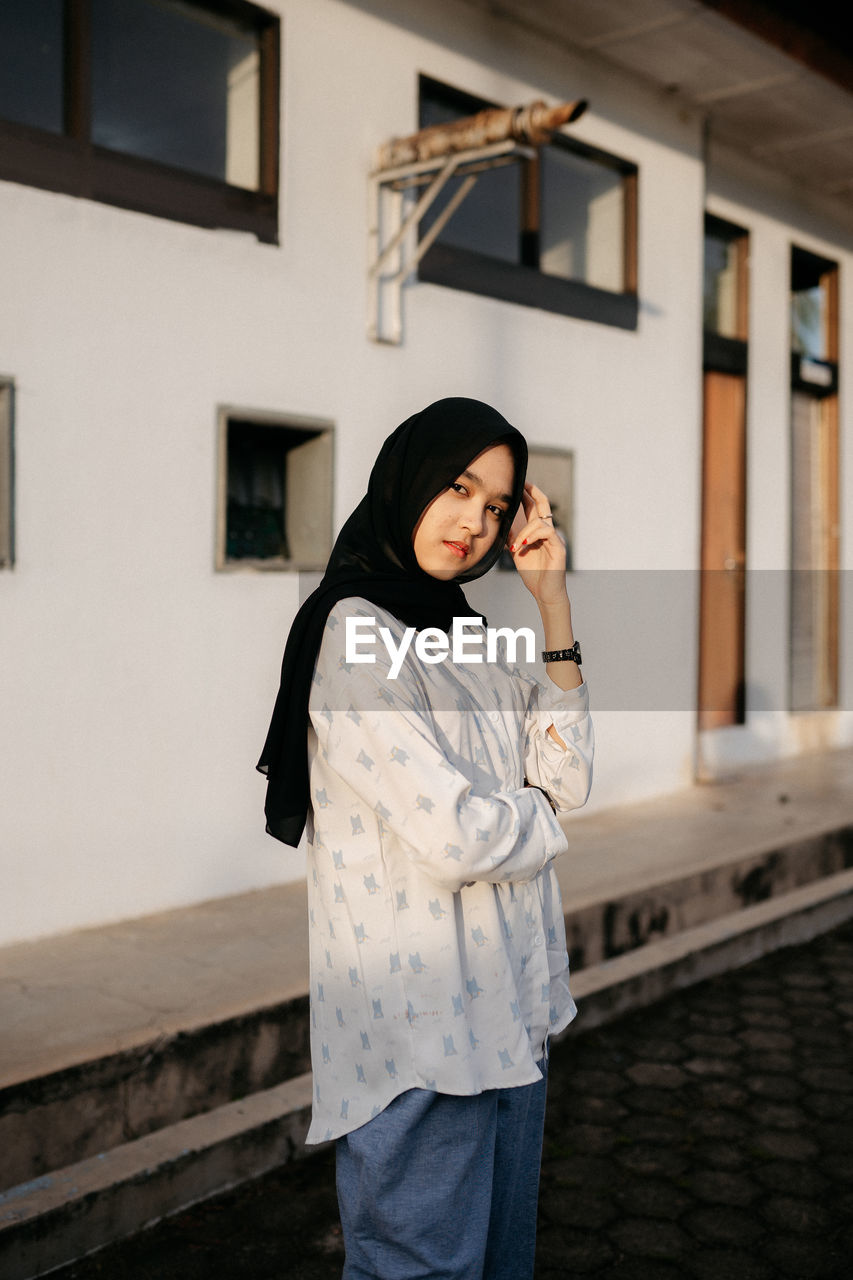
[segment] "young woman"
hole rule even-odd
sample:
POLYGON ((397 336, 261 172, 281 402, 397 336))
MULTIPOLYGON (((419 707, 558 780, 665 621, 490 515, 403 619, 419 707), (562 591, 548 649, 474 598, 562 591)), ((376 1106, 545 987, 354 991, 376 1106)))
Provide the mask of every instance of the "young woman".
POLYGON ((314 1104, 308 1143, 336 1138, 338 1193, 346 1250, 345 1279, 522 1280, 532 1276, 549 1034, 563 1029, 573 1016, 561 902, 551 860, 568 846, 554 812, 583 805, 591 782, 593 735, 566 590, 564 545, 554 529, 546 494, 525 482, 526 441, 497 411, 473 399, 441 400, 404 422, 385 442, 371 474, 367 493, 337 539, 323 582, 298 613, 286 647, 279 695, 259 768, 268 775, 267 830, 294 845, 307 823, 314 1104), (447 639, 456 619, 472 617, 460 584, 485 574, 507 545, 540 613, 548 659, 544 686, 480 646, 472 623, 455 662, 447 639))

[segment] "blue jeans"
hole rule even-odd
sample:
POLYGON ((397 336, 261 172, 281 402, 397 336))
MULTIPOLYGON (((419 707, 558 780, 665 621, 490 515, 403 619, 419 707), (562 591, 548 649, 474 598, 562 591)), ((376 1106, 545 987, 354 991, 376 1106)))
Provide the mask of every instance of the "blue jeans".
POLYGON ((346 1252, 343 1280, 533 1280, 538 1192, 545 1108, 547 1059, 539 1063, 544 1079, 532 1085, 487 1091, 474 1096, 451 1096, 414 1088, 400 1095, 377 1117, 337 1141, 337 1191, 346 1252))

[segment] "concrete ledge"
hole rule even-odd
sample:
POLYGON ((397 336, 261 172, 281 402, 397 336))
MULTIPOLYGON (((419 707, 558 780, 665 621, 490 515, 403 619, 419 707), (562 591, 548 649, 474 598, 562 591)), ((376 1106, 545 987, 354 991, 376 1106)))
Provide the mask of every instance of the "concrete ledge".
MULTIPOLYGON (((188 1026, 166 1033, 160 1027, 175 1025, 174 1016, 131 1045, 0 1087, 0 1189, 23 1183, 252 1093, 264 1090, 309 1069, 307 994, 302 993, 282 1002, 245 1009, 229 1017, 204 1021, 205 1006, 184 1010, 188 1026)), ((727 855, 729 860, 622 896, 615 894, 579 909, 568 892, 566 924, 576 990, 583 990, 587 974, 612 966, 618 957, 626 960, 629 974, 636 968, 629 958, 636 953, 640 967, 669 962, 669 951, 657 949, 666 940, 693 938, 701 951, 708 939, 698 926, 730 916, 748 922, 756 900, 789 903, 792 893, 807 883, 832 881, 853 859, 853 826, 847 826, 771 849, 758 858, 727 855)), ((195 946, 192 978, 197 978, 204 945, 219 955, 226 909, 200 908, 201 942, 179 926, 184 917, 135 922, 125 927, 153 947, 189 934, 195 946)), ((278 928, 286 913, 265 901, 251 903, 268 927, 278 928)), ((304 911, 287 942, 287 955, 306 953, 304 911)), ((251 914, 243 901, 231 907, 238 938, 252 926, 251 914)), ((650 986, 649 1000, 667 991, 663 976, 650 986)), ((294 912, 305 890, 287 898, 290 914, 294 912)), ((268 963, 264 952, 260 977, 268 984, 268 963)), ((585 1001, 583 1026, 595 1014, 585 1001)), ((245 1002, 251 991, 247 980, 239 990, 245 1002)), ((124 992, 124 984, 114 977, 115 990, 124 992)))
POLYGON ((301 1074, 310 1067, 307 995, 269 1007, 263 1007, 227 1020, 153 1038, 146 1043, 0 1089, 0 1191, 79 1161, 111 1147, 121 1145, 203 1112, 207 1112, 301 1074))
POLYGON ((853 824, 843 827, 771 846, 759 855, 739 856, 666 881, 650 880, 633 892, 613 893, 591 904, 578 906, 569 886, 564 886, 567 937, 572 966, 576 973, 646 945, 681 934, 707 922, 790 893, 806 885, 853 868, 853 824))
POLYGON ((580 1008, 575 1030, 596 1027, 628 1011, 655 1002, 673 991, 743 965, 778 948, 805 942, 853 917, 853 869, 828 877, 756 905, 744 908, 575 974, 572 978, 572 991, 580 1008))
MULTIPOLYGON (((178 1123, 0 1194, 0 1275, 5 1280, 29 1280, 146 1227, 161 1218, 319 1148, 303 1147, 310 1119, 312 1076, 308 1072, 283 1084, 178 1123)), ((581 1010, 572 1034, 590 1029, 687 986, 746 963, 776 949, 808 940, 853 917, 853 871, 846 871, 635 950, 575 975, 571 984, 581 1010)))
POLYGON ((141 1229, 160 1218, 305 1154, 304 1140, 310 1117, 312 1078, 309 1072, 281 1085, 177 1124, 0 1194, 0 1275, 5 1280, 29 1280, 141 1229))

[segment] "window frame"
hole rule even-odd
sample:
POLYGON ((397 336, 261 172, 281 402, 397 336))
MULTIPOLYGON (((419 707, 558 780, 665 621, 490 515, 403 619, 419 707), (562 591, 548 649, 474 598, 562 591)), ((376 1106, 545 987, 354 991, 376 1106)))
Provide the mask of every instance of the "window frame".
POLYGON ((196 7, 223 16, 251 22, 258 34, 260 59, 259 188, 253 191, 183 169, 94 144, 91 140, 91 0, 64 0, 64 130, 61 134, 0 118, 0 179, 207 228, 224 228, 252 232, 261 242, 278 244, 280 49, 280 19, 246 0, 192 0, 196 7))
POLYGON ((216 571, 226 573, 251 571, 270 572, 320 572, 325 569, 334 541, 335 443, 335 426, 332 420, 290 413, 261 410, 228 404, 217 408, 217 472, 214 567, 216 571), (315 558, 255 557, 231 557, 227 555, 228 509, 228 432, 231 421, 260 426, 294 430, 325 439, 328 443, 328 471, 324 479, 326 486, 325 493, 312 499, 312 512, 322 501, 328 517, 327 544, 315 558))
MULTIPOLYGON (((538 229, 531 223, 537 216, 541 191, 539 160, 522 161, 522 189, 519 228, 519 262, 509 262, 472 250, 444 244, 439 236, 418 264, 418 280, 633 331, 638 328, 638 165, 558 132, 550 145, 605 165, 622 175, 624 202, 623 239, 623 291, 614 292, 576 280, 546 274, 538 267, 538 229)), ((422 73, 418 77, 418 118, 427 93, 468 115, 500 104, 478 97, 422 73)))

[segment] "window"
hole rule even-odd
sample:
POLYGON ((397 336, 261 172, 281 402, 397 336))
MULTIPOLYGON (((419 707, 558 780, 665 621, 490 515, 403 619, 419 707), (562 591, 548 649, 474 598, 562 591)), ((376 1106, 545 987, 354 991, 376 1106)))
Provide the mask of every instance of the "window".
POLYGON ((14 561, 13 482, 13 386, 10 381, 0 378, 0 569, 12 567, 14 561))
POLYGON ((790 312, 792 353, 810 361, 833 362, 837 360, 835 331, 837 326, 836 316, 837 264, 794 246, 792 250, 791 267, 791 291, 790 312))
POLYGON ((224 408, 220 413, 219 501, 216 564, 217 569, 240 567, 311 570, 324 568, 332 547, 332 429, 330 423, 224 408))
POLYGON ((703 317, 705 331, 730 339, 745 340, 747 335, 746 292, 746 276, 748 245, 748 236, 745 230, 711 215, 705 215, 703 317))
POLYGON ((225 226, 254 232, 262 241, 277 241, 279 20, 243 0, 209 0, 205 3, 166 0, 3 0, 0 14, 0 177, 205 226, 225 226))
POLYGON ((745 229, 706 213, 704 231, 703 330, 704 346, 704 368, 727 374, 745 375, 747 368, 749 235, 745 229))
MULTIPOLYGON (((560 133, 530 160, 485 170, 425 255, 419 269, 420 279, 621 327, 637 328, 636 242, 637 167, 560 133)), ((423 76, 420 80, 420 127, 446 122, 494 105, 423 76)), ((451 179, 421 223, 421 231, 425 234, 463 180, 451 179)))
MULTIPOLYGON (((572 451, 553 447, 529 445, 527 479, 542 489, 548 496, 553 516, 553 523, 566 545, 566 566, 568 572, 574 568, 574 455, 572 451)), ((499 564, 500 569, 514 569, 514 563, 508 552, 503 552, 499 564)))

